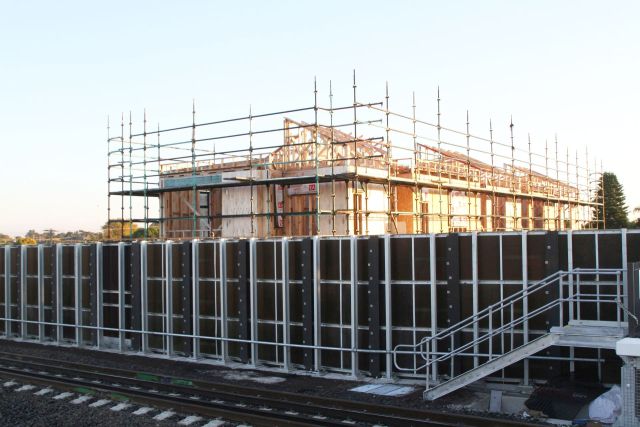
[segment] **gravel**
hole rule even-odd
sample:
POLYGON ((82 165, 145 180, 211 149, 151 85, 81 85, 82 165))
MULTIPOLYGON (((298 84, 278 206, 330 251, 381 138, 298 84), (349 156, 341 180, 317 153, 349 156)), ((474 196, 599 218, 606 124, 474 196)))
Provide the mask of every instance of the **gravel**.
MULTIPOLYGON (((471 391, 462 389, 441 398, 434 402, 425 402, 422 397, 423 385, 416 385, 413 393, 399 397, 383 396, 349 391, 349 389, 362 385, 363 381, 355 381, 338 378, 335 374, 330 377, 314 375, 289 374, 275 371, 255 370, 240 368, 234 369, 209 363, 200 363, 134 355, 23 342, 2 340, 1 351, 47 358, 51 360, 59 360, 92 365, 98 367, 107 367, 124 369, 182 378, 233 384, 310 395, 365 402, 373 402, 383 405, 423 409, 432 409, 485 416, 489 413, 470 410, 466 408, 478 399, 478 395, 471 391)), ((515 416, 503 415, 502 418, 519 418, 515 416)), ((142 425, 162 425, 160 424, 138 424, 142 425)), ((48 423, 46 425, 65 425, 48 423)), ((97 425, 92 422, 85 425, 97 425)), ((126 417, 129 422, 132 417, 126 417)))
MULTIPOLYGON (((53 398, 63 392, 57 389, 40 397, 34 394, 44 388, 40 386, 30 390, 17 391, 23 383, 19 381, 17 385, 7 387, 0 385, 0 424, 4 426, 40 426, 44 427, 63 426, 86 427, 93 426, 123 426, 175 426, 181 418, 176 417, 174 421, 165 421, 161 422, 153 420, 153 416, 160 411, 156 410, 148 416, 133 416, 130 412, 139 408, 135 405, 122 412, 115 412, 109 409, 120 402, 115 402, 96 408, 88 406, 93 402, 97 401, 102 396, 97 396, 85 402, 78 404, 72 404, 71 401, 79 396, 78 394, 59 400, 53 398)), ((9 381, 10 377, 2 375, 2 383, 9 381)))

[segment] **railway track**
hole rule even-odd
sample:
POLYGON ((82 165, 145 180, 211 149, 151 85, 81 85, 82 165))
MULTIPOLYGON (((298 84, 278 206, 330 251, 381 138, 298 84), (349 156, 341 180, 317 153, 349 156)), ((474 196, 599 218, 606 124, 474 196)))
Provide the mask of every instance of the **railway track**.
POLYGON ((285 425, 289 426, 358 425, 415 426, 472 426, 523 427, 537 425, 521 421, 464 414, 449 413, 425 409, 415 409, 292 393, 225 383, 217 383, 187 378, 181 378, 109 367, 99 367, 67 361, 54 360, 28 355, 0 352, 0 374, 27 382, 90 393, 106 393, 141 404, 209 417, 217 417, 236 422, 260 426, 285 425))

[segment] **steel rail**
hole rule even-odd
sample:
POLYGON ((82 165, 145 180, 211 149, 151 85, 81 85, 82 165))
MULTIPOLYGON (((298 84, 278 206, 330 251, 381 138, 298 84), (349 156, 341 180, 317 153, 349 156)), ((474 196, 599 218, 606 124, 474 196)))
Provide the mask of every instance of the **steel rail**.
POLYGON ((38 384, 44 386, 52 386, 63 390, 76 391, 80 388, 85 392, 107 393, 117 397, 117 400, 131 401, 140 404, 152 406, 161 409, 171 409, 178 412, 195 414, 213 418, 221 418, 238 422, 249 422, 253 425, 260 426, 273 426, 275 421, 280 425, 304 427, 318 425, 315 421, 305 420, 300 420, 298 415, 282 413, 266 413, 256 409, 215 402, 199 402, 194 399, 187 397, 157 393, 146 390, 138 390, 116 384, 95 383, 84 379, 65 377, 39 372, 26 371, 10 367, 0 366, 0 374, 32 384, 38 384))
POLYGON ((157 406, 169 405, 173 408, 208 416, 226 418, 261 425, 273 425, 276 420, 283 425, 334 425, 346 420, 369 424, 432 426, 523 426, 531 426, 536 424, 513 420, 464 414, 453 414, 435 410, 407 408, 348 400, 306 395, 224 383, 216 383, 193 379, 173 377, 161 374, 87 365, 74 362, 46 359, 35 356, 0 352, 0 372, 24 376, 40 376, 46 381, 71 382, 75 385, 93 389, 103 389, 132 397, 132 400, 157 399, 158 403, 148 402, 157 406), (42 371, 67 374, 68 379, 52 374, 43 374, 42 371), (21 365, 31 371, 18 370, 14 365, 21 365), (276 410, 264 411, 265 406, 276 410), (199 396, 200 400, 194 400, 192 396, 199 396), (237 407, 239 402, 247 406, 237 407), (159 391, 168 393, 164 397, 159 391), (100 384, 95 383, 96 378, 100 380, 100 384), (258 417, 252 420, 246 416, 258 417), (157 390, 152 392, 144 389, 157 390))

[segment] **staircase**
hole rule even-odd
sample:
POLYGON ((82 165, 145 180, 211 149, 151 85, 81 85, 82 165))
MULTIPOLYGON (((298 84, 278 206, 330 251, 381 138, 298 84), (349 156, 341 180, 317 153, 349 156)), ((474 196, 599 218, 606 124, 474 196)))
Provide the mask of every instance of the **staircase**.
POLYGON ((407 371, 425 370, 426 376, 425 399, 434 400, 496 372, 554 345, 561 346, 614 349, 617 341, 627 335, 628 327, 624 319, 628 312, 622 304, 622 269, 605 269, 593 270, 577 269, 570 272, 558 272, 516 293, 433 336, 425 337, 415 345, 398 345, 394 350, 394 363, 397 369, 407 371), (533 339, 527 339, 528 323, 543 314, 547 320, 550 314, 558 320, 546 333, 539 334, 533 339), (528 300, 532 296, 548 298, 552 290, 557 292, 558 297, 541 306, 529 311, 528 300), (403 355, 419 357, 424 363, 417 367, 403 367, 399 361, 403 355), (473 359, 473 368, 461 372, 460 359, 473 359), (596 313, 595 319, 585 319, 581 314, 590 311, 596 313), (448 375, 439 375, 442 365, 448 365, 448 375), (615 320, 601 320, 601 313, 605 313, 615 320), (594 290, 607 289, 598 295, 594 295, 594 290), (447 351, 438 351, 438 347, 446 347, 447 351))

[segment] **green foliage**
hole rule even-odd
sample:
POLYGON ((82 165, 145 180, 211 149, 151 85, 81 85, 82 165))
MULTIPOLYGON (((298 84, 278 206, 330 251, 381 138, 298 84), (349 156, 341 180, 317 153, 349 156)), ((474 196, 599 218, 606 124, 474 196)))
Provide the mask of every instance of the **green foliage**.
MULTIPOLYGON (((155 239, 159 238, 159 227, 155 225, 152 225, 147 228, 146 239, 155 239)), ((134 239, 145 239, 145 229, 143 228, 139 228, 134 231, 133 236, 134 239)))
POLYGON ((104 240, 119 240, 135 238, 135 234, 138 229, 137 224, 126 221, 123 222, 119 221, 112 221, 112 222, 104 224, 102 228, 102 235, 104 240))
POLYGON ((28 237, 16 237, 15 242, 15 244, 20 245, 33 245, 37 244, 37 242, 34 238, 28 237))
POLYGON ((85 242, 98 241, 102 241, 102 233, 98 232, 93 232, 81 230, 64 232, 58 232, 54 230, 45 230, 42 232, 37 232, 31 228, 24 236, 18 236, 13 238, 0 233, 0 244, 25 244, 25 245, 42 243, 47 244, 85 242))
POLYGON ((23 236, 12 237, 8 235, 0 233, 0 245, 14 244, 23 245, 34 245, 40 243, 48 244, 86 242, 92 242, 106 240, 113 240, 146 239, 151 240, 159 238, 160 232, 158 225, 152 225, 147 228, 146 238, 144 228, 140 228, 137 224, 130 224, 126 221, 122 223, 118 222, 112 222, 108 227, 106 223, 102 228, 102 232, 93 232, 81 230, 64 232, 58 232, 55 230, 44 230, 41 232, 31 229, 23 236))
POLYGON ((597 225, 598 228, 616 229, 617 228, 626 228, 630 225, 628 219, 626 201, 623 188, 619 182, 616 175, 610 172, 604 172, 598 185, 598 194, 595 201, 599 203, 603 202, 602 197, 604 193, 604 206, 598 206, 594 208, 594 219, 597 218, 601 221, 597 225), (604 216, 604 224, 601 222, 604 216))
MULTIPOLYGON (((131 224, 127 221, 123 222, 111 222, 108 227, 106 223, 102 228, 103 232, 102 234, 104 240, 120 240, 139 239, 137 240, 145 239, 145 230, 143 227, 139 227, 136 223, 131 224)), ((159 227, 156 225, 152 225, 147 228, 146 239, 155 239, 159 238, 159 227)))

